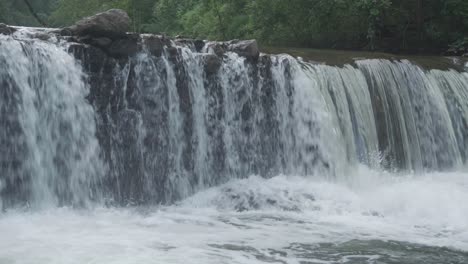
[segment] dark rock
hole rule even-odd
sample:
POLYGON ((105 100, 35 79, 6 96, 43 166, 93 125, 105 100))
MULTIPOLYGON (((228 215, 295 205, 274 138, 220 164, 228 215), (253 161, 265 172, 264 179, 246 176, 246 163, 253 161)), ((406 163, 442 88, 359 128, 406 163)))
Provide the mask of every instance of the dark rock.
POLYGON ((221 66, 221 59, 217 56, 214 54, 206 54, 208 55, 204 55, 203 62, 204 60, 204 68, 206 73, 211 74, 216 73, 219 69, 221 66))
POLYGON ((194 40, 194 45, 197 52, 201 52, 205 45, 205 41, 201 40, 194 40))
POLYGON ((197 52, 201 52, 204 46, 205 46, 205 42, 202 40, 191 39, 185 38, 176 38, 175 42, 179 44, 188 45, 190 45, 194 47, 197 52))
POLYGON ((72 36, 73 34, 73 32, 68 28, 64 28, 62 29, 61 29, 55 32, 56 33, 62 36, 72 36))
POLYGON ((91 40, 91 44, 95 46, 103 47, 107 47, 111 45, 112 44, 112 40, 110 38, 104 37, 100 37, 98 38, 94 38, 91 40))
POLYGON ((105 12, 97 14, 93 16, 85 18, 79 21, 75 24, 64 31, 68 30, 74 35, 78 35, 80 36, 87 35, 103 37, 117 38, 121 36, 125 36, 126 32, 130 29, 131 21, 128 15, 125 11, 118 9, 112 9, 105 12))
POLYGON ((117 120, 120 133, 122 141, 122 145, 128 148, 135 148, 139 145, 137 143, 139 139, 139 128, 142 118, 140 113, 134 110, 124 109, 119 112, 117 120))
POLYGON ((91 36, 87 35, 86 36, 82 36, 77 38, 77 42, 81 43, 90 44, 92 43, 93 39, 91 36))
MULTIPOLYGON (((81 61, 82 61, 85 71, 87 71, 88 75, 99 74, 101 73, 103 65, 108 59, 108 55, 101 49, 97 47, 89 45, 78 43, 73 43, 69 45, 68 52, 72 54, 76 58, 81 61)), ((92 84, 93 87, 97 87, 97 85, 92 84)))
POLYGON ((75 36, 67 37, 69 42, 74 42, 84 44, 92 44, 93 40, 94 39, 90 36, 89 35, 85 36, 75 36))
POLYGON ((157 36, 153 36, 143 39, 143 45, 152 55, 157 56, 161 56, 164 46, 165 45, 163 39, 157 36))
POLYGON ((245 40, 241 41, 235 40, 228 43, 228 50, 236 53, 248 59, 257 60, 259 57, 260 53, 258 45, 256 40, 245 40))
POLYGON ((217 56, 222 57, 227 50, 227 47, 225 43, 219 42, 210 42, 206 44, 206 47, 209 52, 214 52, 217 56))
POLYGON ((44 33, 37 33, 35 34, 31 37, 35 38, 45 41, 50 39, 51 35, 44 33))
POLYGON ((13 33, 17 30, 13 28, 8 26, 8 25, 1 23, 0 24, 0 34, 9 35, 13 34, 13 33))
POLYGON ((175 47, 168 47, 166 50, 168 54, 170 59, 175 59, 177 57, 178 53, 178 49, 175 47))
POLYGON ((135 55, 138 51, 139 50, 138 45, 138 39, 129 38, 125 38, 123 39, 119 39, 114 41, 107 50, 110 55, 114 57, 126 57, 135 55))

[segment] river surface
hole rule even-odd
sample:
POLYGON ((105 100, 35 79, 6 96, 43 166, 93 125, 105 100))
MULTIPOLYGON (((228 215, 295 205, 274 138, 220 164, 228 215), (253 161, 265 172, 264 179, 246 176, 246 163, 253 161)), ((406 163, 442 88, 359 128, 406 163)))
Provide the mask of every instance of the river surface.
POLYGON ((269 179, 253 176, 247 179, 233 181, 219 187, 211 188, 172 206, 148 207, 78 209, 66 208, 24 212, 12 209, 0 216, 0 263, 34 264, 71 263, 224 263, 433 263, 468 263, 468 173, 437 173, 421 175, 392 175, 370 171, 364 168, 359 168, 353 172, 354 180, 346 183, 335 183, 322 180, 290 176, 279 176, 269 179))

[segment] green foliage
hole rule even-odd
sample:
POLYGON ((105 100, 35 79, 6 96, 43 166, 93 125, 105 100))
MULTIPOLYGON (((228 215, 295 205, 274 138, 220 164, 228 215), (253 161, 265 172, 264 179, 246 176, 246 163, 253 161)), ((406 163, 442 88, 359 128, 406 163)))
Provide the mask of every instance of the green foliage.
POLYGON ((384 27, 384 21, 383 21, 385 13, 391 6, 391 0, 356 0, 356 5, 359 9, 363 11, 364 14, 367 14, 368 19, 367 23, 368 27, 367 32, 367 37, 369 41, 370 49, 374 50, 377 40, 379 34, 382 27, 384 27))
POLYGON ((58 0, 55 11, 51 15, 50 20, 52 24, 58 26, 69 25, 73 23, 83 17, 92 15, 98 12, 104 11, 111 8, 120 8, 129 11, 129 0, 58 0))
MULTIPOLYGON (((111 8, 120 8, 126 10, 133 19, 133 31, 139 32, 162 33, 169 35, 183 35, 191 37, 222 40, 241 38, 257 38, 261 43, 272 46, 286 46, 355 49, 372 49, 396 51, 417 51, 422 50, 439 51, 450 46, 454 47, 466 42, 468 34, 468 0, 462 0, 33 0, 34 6, 39 16, 55 27, 68 25, 81 18, 111 8)), ((32 25, 37 26, 36 22, 20 0, 0 0, 0 21, 11 24, 32 25)))
MULTIPOLYGON (((27 26, 40 26, 37 20, 33 17, 23 0, 0 0, 0 22, 3 23, 16 25, 27 26)), ((42 19, 46 21, 55 4, 56 0, 37 0, 29 1, 35 10, 37 15, 42 19)))

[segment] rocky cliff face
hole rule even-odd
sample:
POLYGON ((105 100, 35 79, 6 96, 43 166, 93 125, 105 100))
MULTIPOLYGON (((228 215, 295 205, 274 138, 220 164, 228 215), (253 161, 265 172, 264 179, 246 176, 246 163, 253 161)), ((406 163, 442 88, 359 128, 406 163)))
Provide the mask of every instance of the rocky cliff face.
MULTIPOLYGON (((223 128, 218 124, 202 132, 197 131, 195 121, 202 122, 206 117, 195 111, 210 111, 210 122, 217 120, 221 122, 224 110, 222 104, 224 97, 221 85, 222 80, 218 74, 223 66, 223 60, 228 60, 227 53, 237 57, 242 63, 241 67, 249 70, 245 74, 249 81, 258 82, 259 71, 265 71, 270 62, 268 57, 260 57, 256 41, 234 41, 222 43, 188 39, 169 39, 163 36, 127 34, 111 41, 86 37, 78 39, 70 38, 69 52, 79 59, 90 84, 89 101, 97 111, 97 134, 103 150, 103 157, 109 165, 108 187, 113 188, 112 193, 120 193, 119 202, 144 202, 148 200, 163 202, 169 202, 184 196, 206 183, 201 179, 204 173, 226 174, 223 140, 223 128), (205 158, 206 153, 199 153, 196 146, 201 136, 205 137, 210 133, 209 140, 217 141, 210 151, 213 161, 209 172, 201 168, 195 168, 199 154, 205 158), (170 185, 180 185, 179 180, 173 176, 188 179, 183 190, 175 190, 170 185), (200 100, 209 100, 208 109, 201 110, 196 107, 206 107, 200 100), (196 90, 205 87, 206 91, 202 94, 196 94, 196 90), (104 47, 100 42, 108 44, 104 47)), ((249 104, 244 104, 241 119, 248 120, 253 118, 249 104)), ((237 174, 241 171, 231 172, 237 174)))
MULTIPOLYGON (((268 57, 261 57, 256 40, 221 42, 211 42, 182 38, 170 39, 163 36, 125 33, 129 23, 126 14, 113 10, 77 22, 74 26, 56 32, 69 43, 69 51, 80 61, 90 85, 89 101, 97 111, 97 134, 108 169, 105 186, 112 193, 119 193, 114 198, 116 203, 169 202, 185 196, 206 184, 215 184, 222 181, 229 174, 235 175, 244 173, 237 169, 226 168, 227 157, 224 149, 222 120, 225 113, 222 104, 224 99, 221 84, 222 80, 218 74, 223 66, 223 61, 230 60, 227 56, 236 56, 242 70, 247 70, 245 78, 258 84, 259 71, 265 71, 270 62, 268 57), (199 150, 200 140, 213 140, 217 144, 209 144, 210 149, 199 150), (197 128, 195 122, 205 122, 212 123, 210 128, 197 128), (203 176, 218 174, 219 179, 203 180, 203 176), (201 94, 195 94, 203 91, 193 91, 204 87, 206 91, 201 94), (207 110, 212 120, 206 120, 207 110), (207 161, 211 159, 211 164, 200 165, 207 161)), ((244 103, 240 119, 253 120, 251 105, 244 103)), ((257 173, 263 173, 273 168, 264 167, 257 173)), ((241 158, 246 161, 250 158, 245 155, 241 158)))

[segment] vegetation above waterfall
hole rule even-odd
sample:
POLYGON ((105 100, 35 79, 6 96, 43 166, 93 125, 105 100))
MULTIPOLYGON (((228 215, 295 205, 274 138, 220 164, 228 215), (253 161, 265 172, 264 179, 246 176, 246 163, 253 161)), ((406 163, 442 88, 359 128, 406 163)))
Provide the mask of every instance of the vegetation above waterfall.
POLYGON ((111 8, 120 8, 126 10, 133 19, 133 30, 137 32, 162 33, 169 35, 183 35, 192 37, 223 40, 241 38, 257 38, 263 45, 326 48, 381 50, 393 52, 432 53, 439 53, 448 51, 453 54, 463 54, 468 52, 468 1, 464 0, 280 0, 28 0, 0 0, 0 22, 11 24, 33 26, 41 25, 38 20, 43 21, 48 25, 57 27, 69 25, 82 17, 111 8), (27 7, 28 1, 33 8, 27 7))

